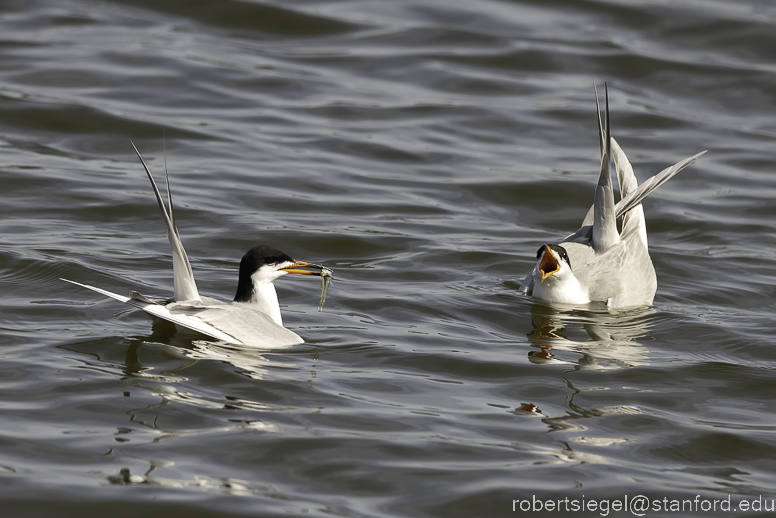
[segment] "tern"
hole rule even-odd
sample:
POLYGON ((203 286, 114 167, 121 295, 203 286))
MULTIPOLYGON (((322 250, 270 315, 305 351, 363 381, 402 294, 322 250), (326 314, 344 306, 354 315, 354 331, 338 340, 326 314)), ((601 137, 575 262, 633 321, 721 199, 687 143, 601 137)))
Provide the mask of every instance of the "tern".
POLYGON ((622 149, 610 134, 608 92, 607 88, 603 121, 596 91, 596 100, 601 158, 600 176, 595 191, 594 203, 584 219, 581 228, 557 244, 545 244, 538 248, 536 265, 523 281, 521 291, 548 302, 581 305, 596 301, 605 303, 611 308, 651 305, 657 288, 657 279, 649 252, 642 200, 655 189, 685 168, 706 152, 699 153, 683 160, 655 175, 639 185, 631 165, 622 149), (615 205, 611 171, 612 159, 615 165, 621 198, 615 205), (621 230, 617 230, 617 220, 622 217, 621 230))
POLYGON ((198 291, 191 266, 176 227, 168 176, 166 172, 168 206, 166 207, 153 176, 136 147, 132 144, 150 180, 163 217, 172 251, 174 286, 174 297, 170 299, 151 298, 131 290, 129 297, 67 279, 62 279, 141 309, 153 316, 230 344, 263 348, 274 348, 291 346, 305 342, 300 336, 284 327, 273 281, 287 274, 296 274, 321 276, 323 289, 319 308, 322 308, 332 271, 326 267, 292 259, 288 254, 269 246, 257 246, 249 250, 241 259, 237 289, 233 302, 229 303, 201 296, 198 291))

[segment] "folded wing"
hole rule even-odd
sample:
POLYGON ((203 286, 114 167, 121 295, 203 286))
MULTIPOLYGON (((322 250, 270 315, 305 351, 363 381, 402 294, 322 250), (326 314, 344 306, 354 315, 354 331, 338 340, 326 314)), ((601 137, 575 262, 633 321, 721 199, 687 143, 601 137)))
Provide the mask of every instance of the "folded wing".
POLYGON ((295 333, 276 324, 264 314, 250 308, 227 304, 213 300, 209 303, 197 305, 182 303, 159 304, 151 299, 138 294, 128 297, 116 294, 103 289, 65 279, 62 280, 88 289, 143 310, 151 315, 174 323, 180 326, 231 344, 263 348, 279 348, 304 343, 303 339, 295 333))
POLYGON ((66 279, 60 279, 62 280, 94 291, 101 294, 141 309, 150 314, 204 334, 224 341, 230 343, 238 345, 243 345, 233 337, 215 328, 196 319, 193 319, 184 315, 173 315, 165 306, 148 301, 148 299, 132 298, 116 294, 103 289, 80 283, 66 279))

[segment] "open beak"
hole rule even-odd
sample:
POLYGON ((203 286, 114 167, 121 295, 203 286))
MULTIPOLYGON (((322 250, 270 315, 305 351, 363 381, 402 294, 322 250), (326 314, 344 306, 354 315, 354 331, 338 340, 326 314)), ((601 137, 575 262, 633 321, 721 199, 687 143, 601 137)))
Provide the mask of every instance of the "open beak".
POLYGON ((308 263, 303 261, 295 261, 293 265, 280 269, 290 274, 295 274, 310 275, 331 277, 332 270, 321 265, 308 263))
POLYGON ((558 260, 557 260, 549 247, 545 245, 545 249, 539 267, 542 277, 541 279, 542 281, 560 270, 560 264, 558 260))

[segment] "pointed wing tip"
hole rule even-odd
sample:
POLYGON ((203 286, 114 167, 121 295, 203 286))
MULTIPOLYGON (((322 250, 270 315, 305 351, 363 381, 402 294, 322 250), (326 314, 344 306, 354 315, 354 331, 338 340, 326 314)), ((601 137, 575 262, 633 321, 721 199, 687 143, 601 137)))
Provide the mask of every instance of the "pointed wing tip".
POLYGON ((130 138, 129 141, 132 147, 138 156, 142 161, 142 158, 138 149, 134 143, 130 138))
POLYGON ((682 169, 687 166, 688 166, 694 162, 699 158, 704 155, 708 152, 708 150, 704 150, 694 155, 689 157, 684 160, 685 164, 682 168, 682 169))

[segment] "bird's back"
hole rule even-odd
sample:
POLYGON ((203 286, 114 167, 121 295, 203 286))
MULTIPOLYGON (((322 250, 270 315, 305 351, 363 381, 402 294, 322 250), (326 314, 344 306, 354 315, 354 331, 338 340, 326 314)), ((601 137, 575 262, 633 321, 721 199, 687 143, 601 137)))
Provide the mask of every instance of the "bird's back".
POLYGON ((622 234, 619 242, 602 254, 596 255, 592 248, 578 243, 561 243, 567 251, 576 275, 580 282, 588 287, 590 300, 604 301, 611 308, 652 304, 657 286, 656 274, 648 251, 639 234, 640 227, 634 226, 622 234))

